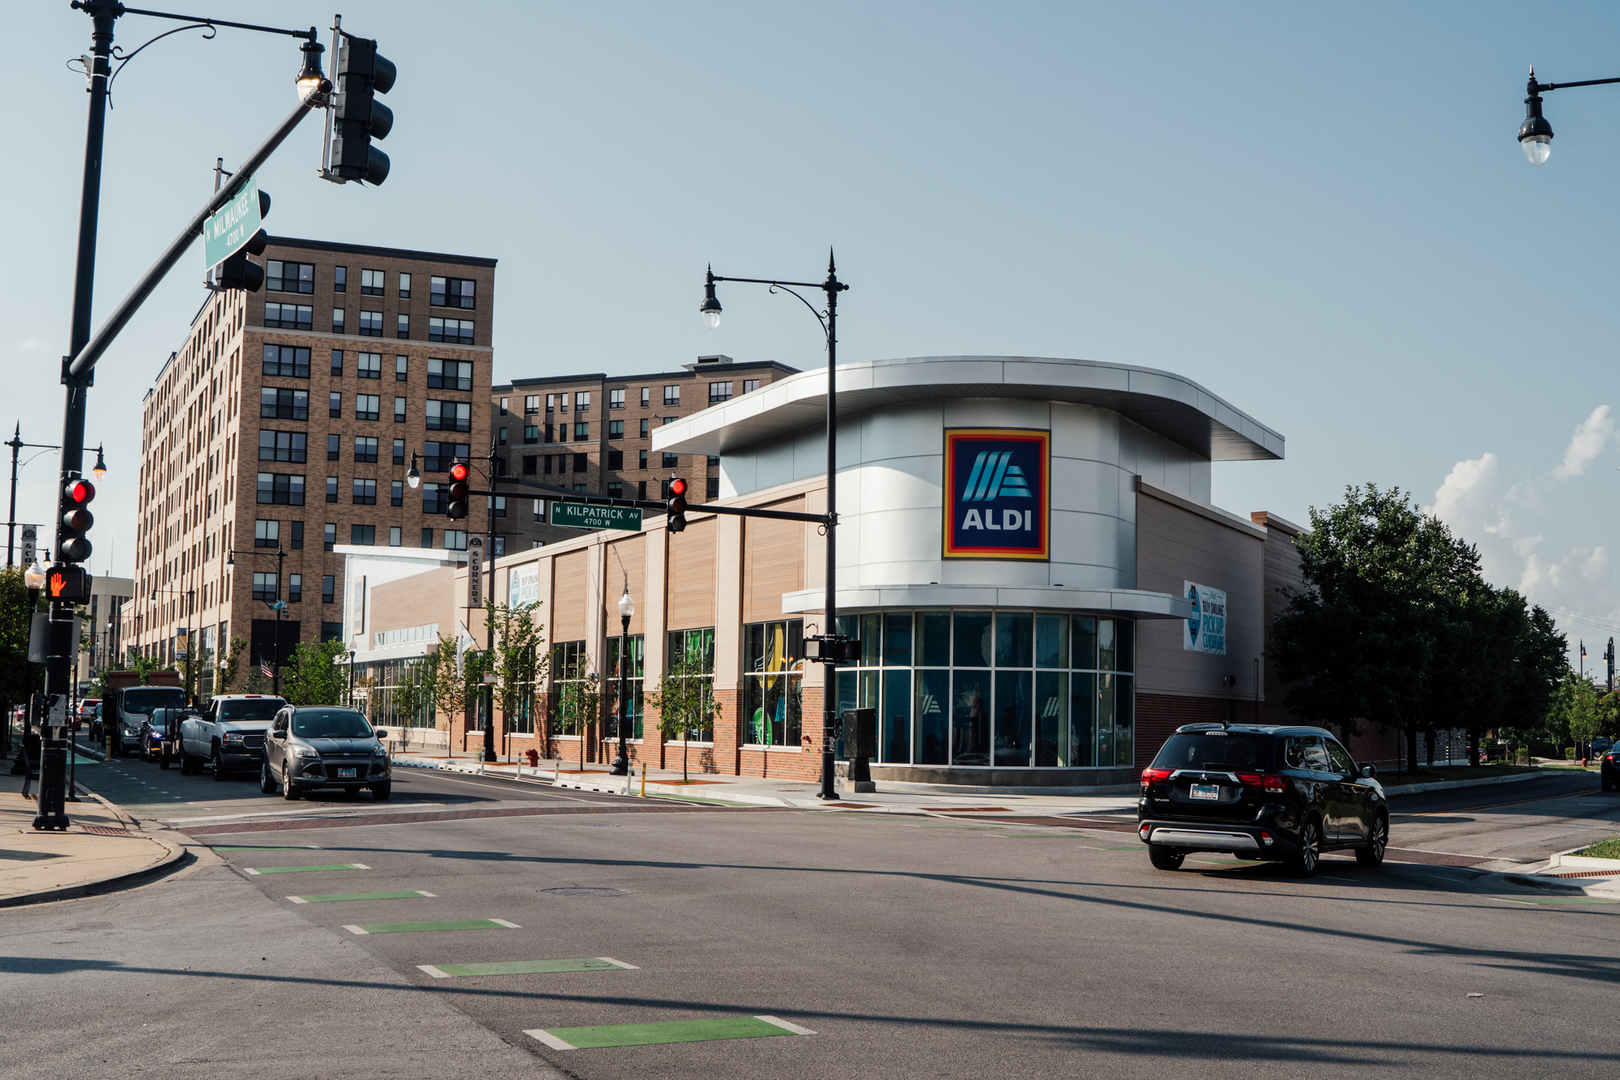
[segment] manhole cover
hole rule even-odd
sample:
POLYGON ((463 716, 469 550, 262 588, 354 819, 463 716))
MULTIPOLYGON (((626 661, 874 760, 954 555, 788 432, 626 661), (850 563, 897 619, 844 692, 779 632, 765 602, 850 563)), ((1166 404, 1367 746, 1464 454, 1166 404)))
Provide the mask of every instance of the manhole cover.
POLYGON ((607 887, 557 887, 538 890, 544 894, 563 896, 594 897, 614 897, 632 895, 629 890, 607 887))

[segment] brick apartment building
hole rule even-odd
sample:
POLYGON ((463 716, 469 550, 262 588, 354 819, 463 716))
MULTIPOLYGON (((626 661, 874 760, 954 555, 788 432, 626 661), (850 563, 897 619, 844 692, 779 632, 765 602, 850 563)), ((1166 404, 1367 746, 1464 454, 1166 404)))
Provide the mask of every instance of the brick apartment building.
MULTIPOLYGON (((664 424, 757 390, 798 371, 775 361, 736 362, 724 355, 703 356, 679 371, 613 376, 598 373, 517 380, 491 388, 491 401, 497 442, 509 472, 518 477, 610 497, 657 500, 665 497, 664 484, 676 475, 690 481, 693 503, 720 498, 718 457, 653 452, 650 435, 664 424)), ((545 524, 534 499, 514 495, 497 508, 498 522, 506 537, 505 549, 515 551, 580 536, 581 530, 545 524)), ((473 521, 482 519, 475 507, 473 521)))
POLYGON ((123 641, 171 664, 194 633, 202 694, 213 692, 210 665, 237 636, 250 643, 237 677, 263 660, 284 664, 298 642, 342 637, 343 562, 336 545, 465 549, 466 531, 445 529, 441 475, 451 459, 490 446, 489 400, 495 259, 277 237, 261 257, 268 280, 260 293, 216 292, 199 309, 182 346, 167 358, 142 403, 142 455, 134 600, 124 606, 123 641), (412 453, 418 454, 424 484, 414 491, 404 482, 412 453), (279 629, 271 601, 287 601, 279 629))

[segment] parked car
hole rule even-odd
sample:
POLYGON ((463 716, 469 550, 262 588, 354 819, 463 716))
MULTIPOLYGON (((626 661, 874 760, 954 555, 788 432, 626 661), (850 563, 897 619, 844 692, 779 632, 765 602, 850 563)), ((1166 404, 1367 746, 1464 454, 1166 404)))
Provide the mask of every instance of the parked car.
POLYGON ((1140 778, 1139 837, 1148 847, 1152 865, 1165 871, 1179 868, 1187 854, 1202 851, 1228 852, 1247 859, 1283 861, 1299 877, 1315 873, 1322 851, 1353 848, 1361 866, 1378 867, 1388 844, 1389 807, 1372 765, 1358 765, 1334 736, 1322 728, 1262 725, 1191 724, 1178 728, 1140 778))
POLYGON ((121 688, 114 696, 114 714, 102 716, 103 728, 109 723, 113 725, 113 753, 120 757, 141 748, 141 726, 156 708, 179 708, 185 706, 185 692, 178 686, 138 685, 121 688))
POLYGON ((77 715, 77 720, 82 724, 87 724, 93 721, 101 699, 82 699, 79 703, 77 715))
POLYGON ((1602 757, 1599 764, 1601 787, 1604 792, 1620 789, 1620 752, 1612 748, 1602 757))
POLYGON ((1592 739, 1588 746, 1588 757, 1596 758, 1608 752, 1614 748, 1613 740, 1603 736, 1599 736, 1592 739))
POLYGON ((193 714, 193 709, 159 708, 153 710, 149 718, 141 724, 140 759, 144 761, 159 764, 160 768, 167 769, 173 760, 170 750, 172 743, 169 738, 169 734, 183 718, 193 714))
POLYGON ((266 794, 275 794, 279 788, 287 800, 296 800, 302 793, 322 788, 339 789, 351 794, 368 787, 376 800, 387 800, 391 792, 390 758, 382 741, 387 738, 386 730, 372 728, 364 715, 355 709, 332 706, 287 706, 276 714, 266 743, 261 772, 261 790, 266 794))
POLYGON ((282 697, 268 695, 242 694, 215 696, 204 712, 185 717, 180 722, 181 772, 188 775, 199 772, 205 763, 212 763, 216 781, 224 780, 229 771, 256 768, 262 760, 266 734, 273 718, 287 703, 282 697))

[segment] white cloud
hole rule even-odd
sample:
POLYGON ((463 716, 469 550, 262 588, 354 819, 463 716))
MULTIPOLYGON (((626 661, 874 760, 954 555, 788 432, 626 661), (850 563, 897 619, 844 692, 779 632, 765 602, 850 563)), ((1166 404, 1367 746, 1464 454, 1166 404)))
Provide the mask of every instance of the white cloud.
POLYGON ((1557 479, 1565 479, 1582 474, 1586 466, 1604 450, 1614 433, 1614 422, 1607 405, 1599 405, 1577 428, 1566 450, 1562 464, 1552 472, 1557 479))
POLYGON ((30 338, 21 342, 17 347, 17 351, 25 353, 40 351, 51 351, 51 343, 45 339, 39 338, 30 338))
POLYGON ((1495 497, 1495 485, 1498 472, 1498 459, 1494 453, 1487 452, 1479 458, 1461 461, 1455 465, 1435 494, 1434 505, 1424 508, 1425 513, 1435 516, 1456 528, 1463 523, 1479 524, 1481 516, 1489 516, 1495 497))
MULTIPOLYGON (((1518 589, 1531 599, 1544 598, 1550 600, 1569 590, 1578 588, 1582 596, 1588 595, 1591 588, 1606 584, 1610 575, 1610 562, 1605 549, 1601 546, 1573 549, 1558 562, 1551 562, 1533 553, 1528 556, 1518 589)), ((1571 602, 1578 604, 1581 596, 1571 598, 1571 602)))

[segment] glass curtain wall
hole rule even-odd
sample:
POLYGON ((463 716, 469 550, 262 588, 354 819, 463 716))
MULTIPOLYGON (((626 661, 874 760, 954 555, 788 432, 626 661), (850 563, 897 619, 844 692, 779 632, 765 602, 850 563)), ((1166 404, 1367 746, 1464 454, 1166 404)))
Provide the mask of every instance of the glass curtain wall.
MULTIPOLYGON (((629 681, 627 738, 642 739, 643 719, 644 635, 629 635, 626 640, 629 665, 627 676, 629 681)), ((606 642, 607 667, 611 680, 608 690, 608 709, 606 729, 614 740, 618 737, 619 695, 621 673, 619 665, 620 637, 612 636, 606 642)))
POLYGON ((839 617, 839 632, 861 640, 861 660, 838 671, 838 708, 878 708, 878 763, 976 767, 1112 767, 1132 765, 1134 752, 1134 625, 1130 620, 1066 613, 961 610, 859 613, 839 617))
POLYGON ((801 695, 803 671, 803 620, 784 620, 744 625, 743 697, 741 738, 745 744, 757 746, 799 746, 801 739, 801 695))

